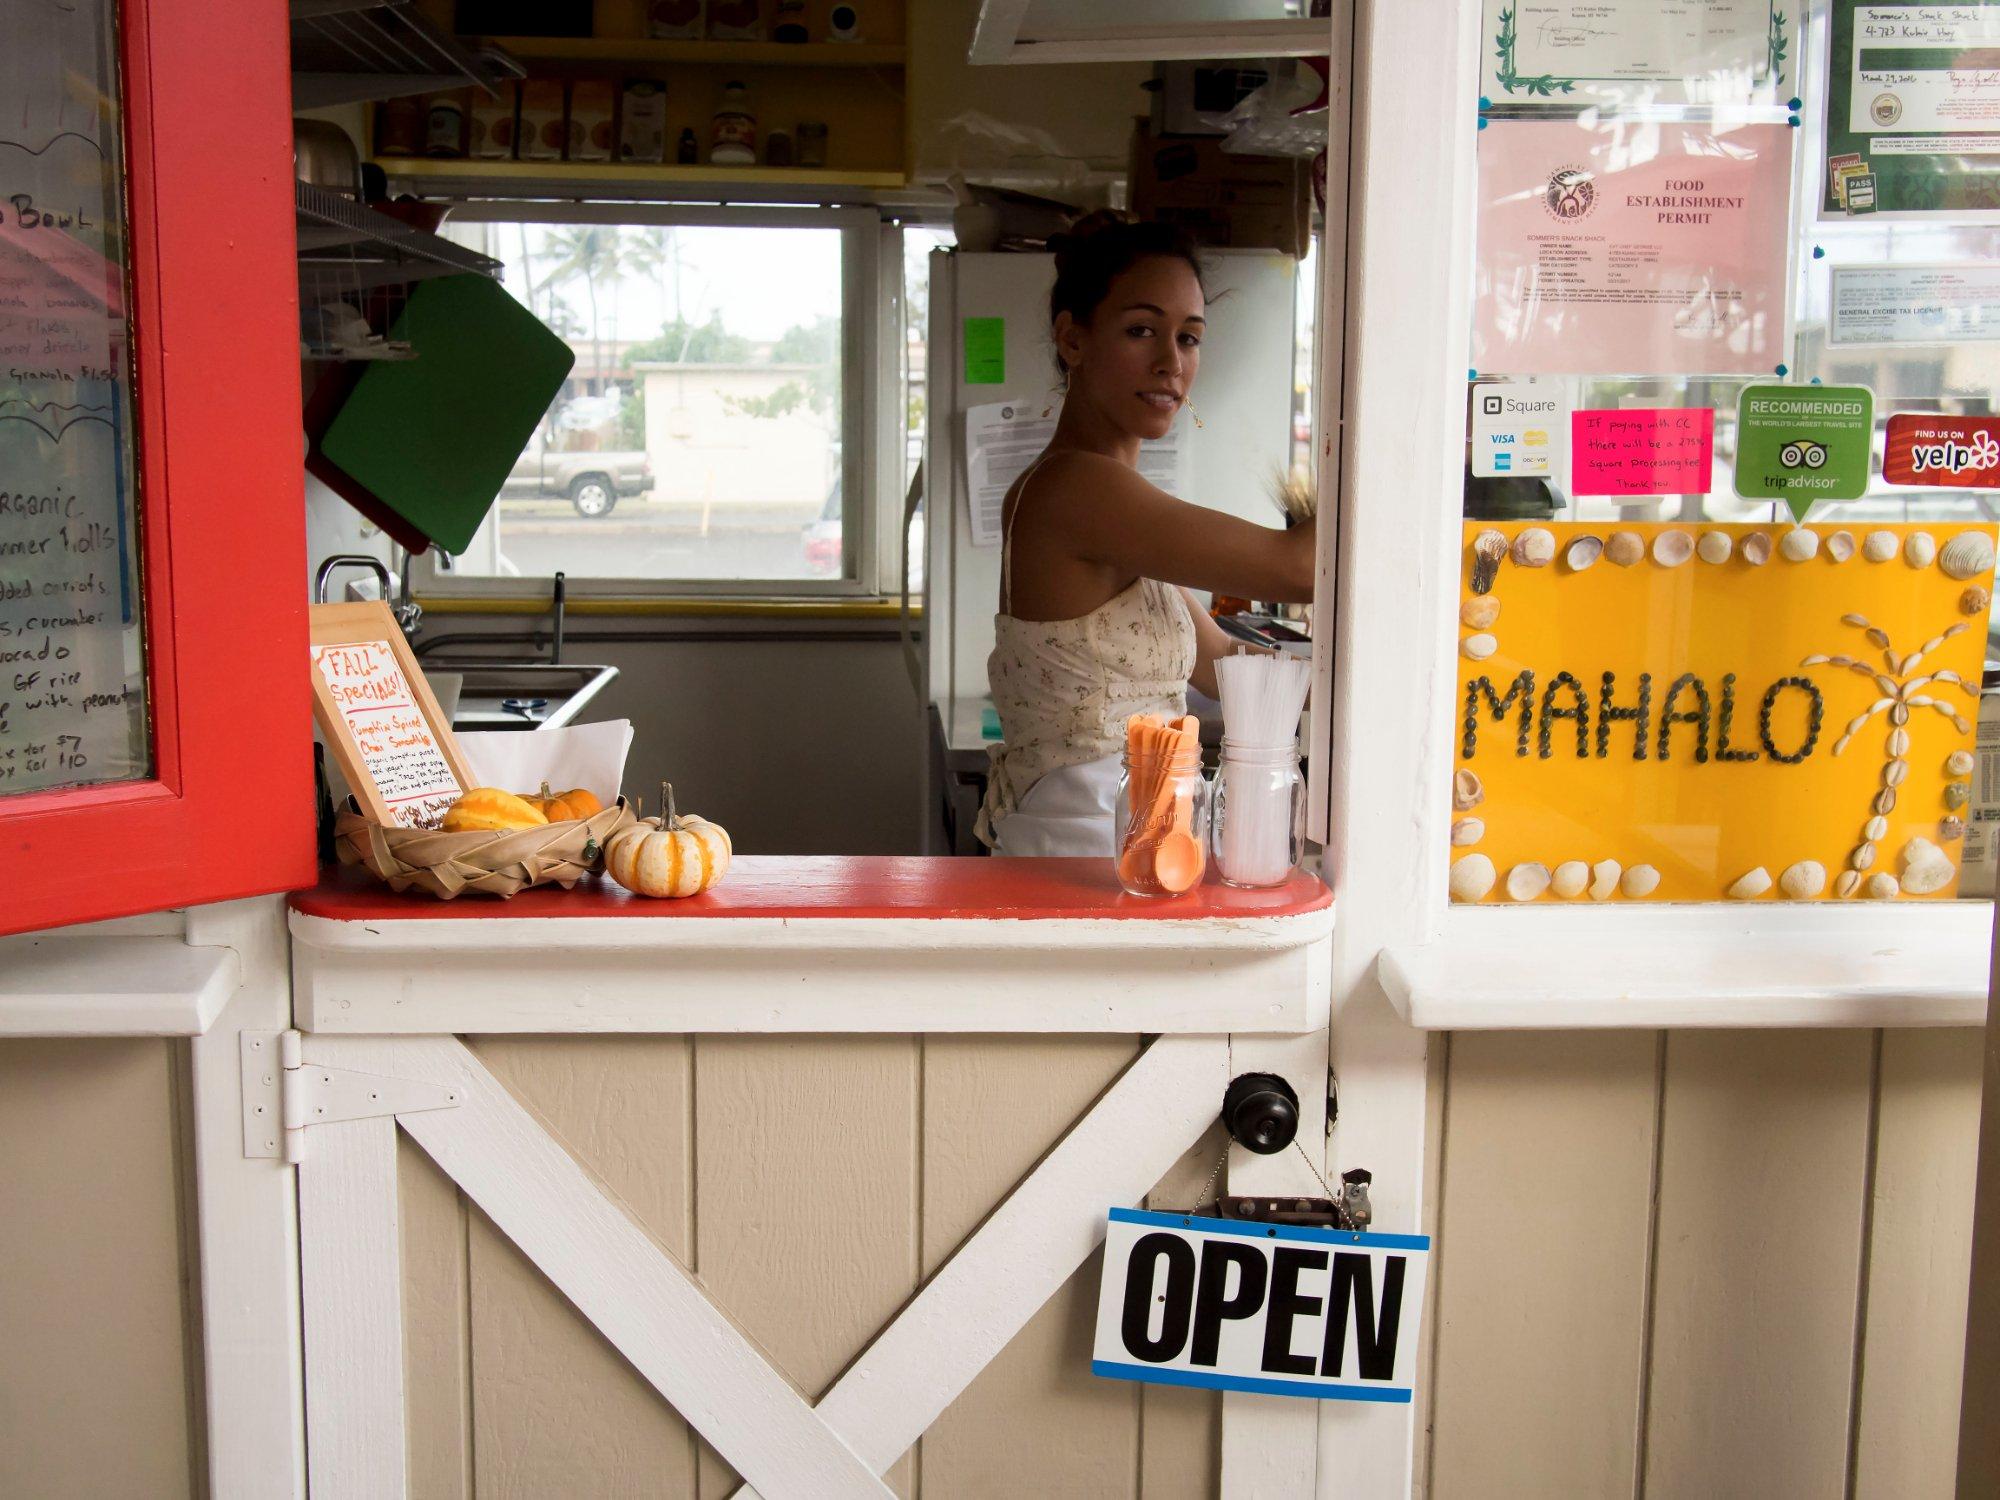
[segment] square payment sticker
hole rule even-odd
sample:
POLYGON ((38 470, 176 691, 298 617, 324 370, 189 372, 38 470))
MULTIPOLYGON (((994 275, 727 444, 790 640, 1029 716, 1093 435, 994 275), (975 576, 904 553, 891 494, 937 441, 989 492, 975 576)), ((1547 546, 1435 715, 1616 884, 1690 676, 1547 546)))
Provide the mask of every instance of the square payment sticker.
POLYGON ((1559 475, 1569 422, 1569 403, 1565 386, 1560 382, 1502 381, 1473 384, 1470 389, 1472 446, 1471 467, 1474 477, 1559 475))

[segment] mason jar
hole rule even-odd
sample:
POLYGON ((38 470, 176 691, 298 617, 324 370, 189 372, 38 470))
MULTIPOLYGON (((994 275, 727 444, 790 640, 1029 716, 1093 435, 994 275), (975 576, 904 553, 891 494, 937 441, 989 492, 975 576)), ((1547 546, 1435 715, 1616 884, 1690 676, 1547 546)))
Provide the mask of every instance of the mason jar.
POLYGON ((1209 787, 1202 772, 1199 746, 1176 753, 1147 754, 1129 751, 1123 756, 1115 813, 1116 869, 1122 888, 1136 896, 1169 896, 1182 894, 1199 885, 1206 870, 1209 826, 1209 787))
POLYGON ((1271 887, 1285 884, 1301 860, 1305 819, 1305 780, 1301 772, 1296 741, 1275 745, 1241 745, 1225 737, 1216 782, 1213 816, 1212 844, 1217 873, 1226 884, 1242 887, 1271 887))

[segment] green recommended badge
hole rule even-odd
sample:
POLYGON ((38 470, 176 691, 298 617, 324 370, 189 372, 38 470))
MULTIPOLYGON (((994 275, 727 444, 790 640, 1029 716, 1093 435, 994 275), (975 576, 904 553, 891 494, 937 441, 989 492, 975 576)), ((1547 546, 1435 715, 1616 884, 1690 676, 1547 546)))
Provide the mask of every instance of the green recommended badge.
POLYGON ((1867 492, 1873 423, 1873 392, 1865 386, 1810 386, 1765 384, 1746 387, 1739 398, 1735 490, 1746 499, 1783 499, 1799 522, 1815 501, 1859 498, 1867 492))

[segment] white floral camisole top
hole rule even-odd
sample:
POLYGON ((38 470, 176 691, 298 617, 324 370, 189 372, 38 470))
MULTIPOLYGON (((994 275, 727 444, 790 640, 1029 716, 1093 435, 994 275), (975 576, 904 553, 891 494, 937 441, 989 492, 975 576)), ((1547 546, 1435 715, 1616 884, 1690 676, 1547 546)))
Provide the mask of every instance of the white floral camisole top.
MULTIPOLYGON (((994 825, 1013 811, 1037 780, 1054 770, 1123 753, 1125 719, 1140 712, 1173 717, 1185 713, 1187 680, 1196 663, 1195 631, 1184 596, 1172 585, 1143 577, 1083 617, 1051 621, 1029 621, 1012 616, 1010 579, 1012 516, 1003 535, 1000 612, 995 617, 995 646, 988 659, 989 684, 1002 729, 1002 742, 989 748, 990 774, 975 833, 989 848, 996 844, 994 825)), ((1014 509, 1017 517, 1027 488, 1046 453, 1024 475, 1014 509)))

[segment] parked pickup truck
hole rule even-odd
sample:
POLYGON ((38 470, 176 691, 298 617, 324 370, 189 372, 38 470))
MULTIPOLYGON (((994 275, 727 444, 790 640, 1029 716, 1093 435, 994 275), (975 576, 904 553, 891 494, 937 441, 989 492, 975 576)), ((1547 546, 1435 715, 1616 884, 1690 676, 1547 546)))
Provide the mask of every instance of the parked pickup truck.
POLYGON ((633 451, 573 451, 551 452, 538 442, 522 452, 503 486, 502 496, 567 496, 578 515, 592 519, 610 515, 619 498, 641 494, 653 487, 654 475, 646 453, 633 451))

